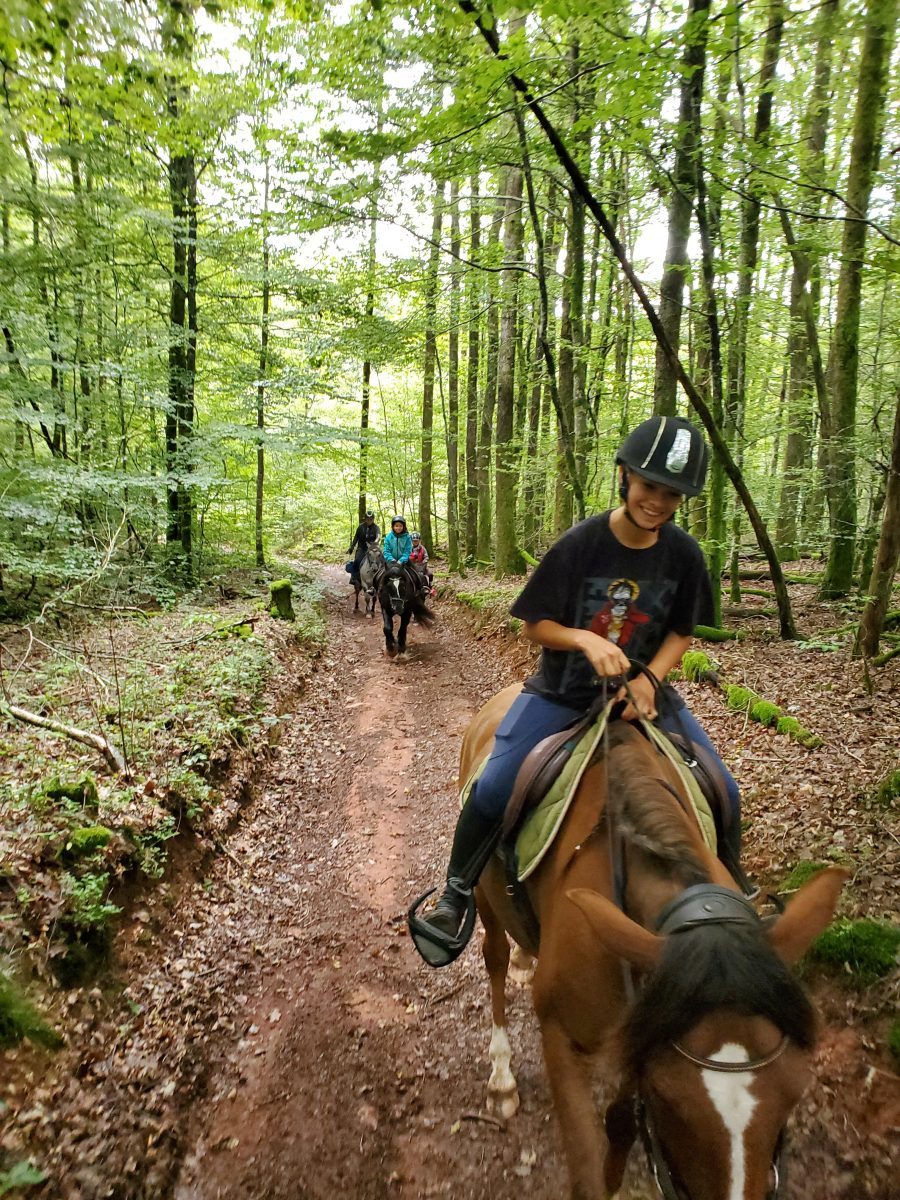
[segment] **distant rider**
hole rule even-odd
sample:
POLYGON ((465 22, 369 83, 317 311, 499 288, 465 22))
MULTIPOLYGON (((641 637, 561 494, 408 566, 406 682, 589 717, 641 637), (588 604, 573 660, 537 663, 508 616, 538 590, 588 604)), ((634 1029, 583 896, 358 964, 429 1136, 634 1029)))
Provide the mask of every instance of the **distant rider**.
POLYGON ((422 542, 419 532, 415 531, 412 534, 412 548, 409 561, 420 574, 425 582, 427 592, 433 595, 433 573, 428 567, 429 558, 427 550, 422 542))
POLYGON ((374 512, 367 511, 363 522, 359 524, 353 539, 348 549, 348 554, 353 554, 356 547, 356 552, 351 573, 351 583, 361 584, 360 573, 360 567, 366 555, 368 545, 379 542, 380 536, 380 528, 375 522, 374 512))

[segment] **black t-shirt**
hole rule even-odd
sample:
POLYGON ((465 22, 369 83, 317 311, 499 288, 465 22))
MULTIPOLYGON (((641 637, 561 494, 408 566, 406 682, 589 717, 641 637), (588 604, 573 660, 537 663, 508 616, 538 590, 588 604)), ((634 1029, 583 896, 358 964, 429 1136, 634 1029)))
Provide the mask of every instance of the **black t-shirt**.
MULTIPOLYGON (((568 627, 590 629, 616 643, 629 658, 648 664, 669 632, 690 636, 696 623, 710 623, 713 616, 711 584, 702 551, 696 541, 680 527, 669 522, 661 527, 656 545, 645 549, 632 549, 621 544, 610 529, 610 512, 589 518, 566 532, 548 551, 510 610, 513 616, 532 623, 547 619, 568 627)), ((576 707, 587 706, 597 696, 600 684, 583 652, 543 649, 539 672, 526 681, 525 689, 576 707)))

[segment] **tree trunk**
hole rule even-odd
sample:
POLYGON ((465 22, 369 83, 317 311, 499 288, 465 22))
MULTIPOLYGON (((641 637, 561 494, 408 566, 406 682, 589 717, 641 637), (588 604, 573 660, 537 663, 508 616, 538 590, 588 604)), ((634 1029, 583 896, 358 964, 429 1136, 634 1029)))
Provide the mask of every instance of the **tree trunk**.
POLYGON ((477 550, 478 493, 476 452, 478 427, 478 382, 480 358, 480 328, 481 316, 479 309, 481 295, 480 274, 477 268, 480 255, 480 230, 479 181, 477 171, 471 175, 470 222, 470 242, 469 259, 477 266, 469 271, 467 282, 467 298, 468 344, 466 381, 465 446, 465 547, 467 556, 475 557, 477 550))
MULTIPOLYGON (((688 249, 693 201, 696 188, 696 144, 692 114, 695 107, 699 110, 703 91, 710 0, 690 0, 684 31, 684 50, 682 55, 679 121, 676 138, 675 159, 668 209, 668 238, 660 291, 659 310, 660 321, 673 347, 677 350, 680 343, 683 289, 689 265, 688 249)), ((677 381, 661 348, 657 345, 654 385, 654 413, 675 416, 677 381)))
MULTIPOLYGON (((180 544, 181 553, 180 569, 189 579, 193 573, 193 526, 194 504, 190 480, 193 465, 194 399, 197 335, 197 207, 195 158, 191 150, 170 154, 168 173, 172 216, 173 267, 170 294, 170 309, 168 406, 166 416, 166 463, 168 479, 168 511, 167 542, 180 544)), ((170 0, 164 23, 164 42, 169 55, 187 72, 191 63, 195 31, 193 7, 170 0)), ((167 80, 167 105, 175 144, 183 145, 185 140, 180 130, 188 88, 172 75, 167 80)))
POLYGON ((450 184, 451 250, 452 262, 451 267, 448 348, 448 407, 446 433, 446 441, 448 476, 447 493, 448 547, 448 565, 451 572, 458 573, 460 568, 460 551, 458 497, 459 403, 459 329, 460 307, 460 268, 459 259, 461 247, 459 212, 459 182, 454 179, 450 184))
POLYGON ((872 658, 878 653, 880 639, 895 577, 900 559, 900 387, 897 388, 891 457, 885 489, 885 497, 880 540, 868 587, 868 598, 862 616, 854 648, 854 655, 872 658))
POLYGON ((436 181, 434 198, 430 249, 425 286, 425 336, 423 381, 421 460, 418 523, 422 541, 429 553, 433 553, 433 542, 431 516, 432 506, 434 385, 437 351, 436 339, 438 264, 443 215, 445 187, 443 181, 436 181))
POLYGON ((257 388, 256 422, 258 434, 257 449, 255 511, 255 549, 256 565, 261 568, 265 567, 263 529, 265 462, 264 432, 265 428, 265 394, 268 363, 270 289, 268 223, 269 207, 270 163, 267 155, 265 162, 262 223, 262 291, 260 333, 259 378, 257 388))
MULTIPOLYGON (((486 338, 487 358, 484 397, 482 405, 477 454, 478 515, 476 559, 484 564, 492 559, 492 514, 490 472, 494 414, 496 404, 499 339, 499 310, 496 295, 496 275, 490 274, 486 338)), ((495 261, 495 251, 498 246, 503 218, 506 171, 498 172, 498 193, 488 240, 487 257, 490 262, 495 261)))
POLYGON ((517 544, 516 527, 516 505, 518 450, 514 437, 516 338, 518 325, 519 268, 523 244, 522 199, 523 173, 520 167, 512 166, 507 170, 503 244, 505 268, 501 276, 501 291, 502 303, 497 374, 497 406, 495 428, 495 490, 496 536, 495 569, 497 577, 524 573, 525 565, 517 544))
POLYGON ((369 214, 369 238, 367 254, 367 283, 365 312, 366 330, 366 356, 362 365, 362 378, 360 418, 359 484, 358 493, 358 520, 363 523, 368 507, 368 433, 370 421, 371 370, 372 366, 370 355, 375 301, 375 281, 377 222, 377 203, 381 174, 381 162, 375 164, 373 175, 373 189, 369 214))
POLYGON ((870 0, 867 11, 866 28, 859 66, 859 79, 846 195, 847 215, 844 219, 834 332, 830 353, 828 375, 831 415, 831 434, 827 448, 827 496, 830 519, 830 549, 821 595, 826 600, 846 594, 852 585, 857 512, 855 464, 856 442, 856 408, 859 359, 859 332, 863 262, 868 225, 866 221, 876 167, 880 156, 882 123, 898 0, 870 0))

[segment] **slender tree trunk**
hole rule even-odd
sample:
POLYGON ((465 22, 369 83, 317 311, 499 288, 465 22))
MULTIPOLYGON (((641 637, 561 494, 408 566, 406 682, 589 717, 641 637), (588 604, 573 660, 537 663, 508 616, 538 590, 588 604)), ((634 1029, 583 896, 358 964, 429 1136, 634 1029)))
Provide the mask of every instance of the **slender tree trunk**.
POLYGON ((432 509, 434 388, 437 353, 436 325, 439 248, 443 218, 445 187, 444 182, 435 180, 430 251, 425 286, 425 335, 423 385, 421 458, 418 525, 422 540, 429 554, 433 553, 433 541, 431 515, 432 509))
MULTIPOLYGON (((497 374, 499 343, 499 307, 496 294, 496 274, 490 275, 486 333, 486 368, 484 398, 482 403, 477 455, 478 518, 476 559, 485 565, 492 560, 492 493, 490 485, 490 471, 494 415, 497 393, 497 374)), ((499 195, 495 201, 494 213, 488 239, 487 256, 489 262, 495 262, 503 222, 504 202, 502 198, 506 189, 506 172, 502 169, 498 174, 497 186, 499 195)))
MULTIPOLYGON (((681 62, 680 108, 671 191, 668 208, 668 240, 660 290, 659 311, 660 321, 673 347, 677 350, 680 343, 683 290, 689 267, 688 250, 693 200, 696 188, 696 147, 692 111, 702 103, 710 0, 690 0, 684 31, 684 49, 681 62)), ((654 413, 675 416, 677 381, 661 348, 657 344, 654 386, 654 413)))
POLYGON ((517 333, 520 272, 518 266, 521 260, 523 243, 522 201, 523 173, 520 167, 512 166, 507 170, 504 227, 504 261, 506 265, 501 277, 502 304, 497 375, 497 404, 495 434, 495 490, 496 536, 495 570, 498 577, 524 573, 525 565, 517 544, 516 527, 516 505, 518 449, 514 439, 516 337, 517 333))
POLYGON ((900 556, 900 386, 897 390, 890 465, 887 477, 880 539, 867 591, 868 598, 862 615, 853 653, 858 656, 874 657, 877 653, 900 556))
POLYGON ((870 0, 860 63, 852 145, 846 190, 847 214, 844 220, 834 333, 830 352, 828 377, 831 406, 831 435, 827 448, 828 479, 826 487, 831 529, 830 549, 821 595, 828 600, 846 594, 852 587, 857 514, 855 461, 856 447, 856 411, 859 358, 859 332, 863 263, 867 231, 866 218, 881 147, 881 136, 889 67, 895 30, 897 0, 870 0))
MULTIPOLYGON (((467 357, 465 426, 465 549, 468 557, 475 557, 477 550, 478 493, 476 452, 478 427, 478 385, 480 358, 480 332, 481 314, 479 310, 482 292, 477 266, 469 271, 467 281, 468 352, 467 357)), ((478 172, 473 172, 471 178, 469 259, 477 265, 480 257, 480 213, 478 172)))
POLYGON ((257 388, 256 423, 258 432, 257 447, 255 512, 255 546, 256 566, 265 568, 265 557, 263 532, 265 461, 264 433, 265 429, 265 397, 268 360, 270 291, 268 225, 269 207, 270 163, 266 156, 263 195, 262 232, 262 291, 260 332, 259 377, 257 388))
POLYGON ((367 283, 365 312, 366 326, 366 356, 362 365, 362 380, 360 418, 359 482, 358 495, 358 521, 362 522, 368 509, 368 463, 370 411, 371 377, 372 364, 370 354, 373 332, 372 328, 375 306, 375 284, 377 221, 377 207, 381 176, 381 162, 375 164, 373 175, 373 188, 369 213, 369 237, 367 253, 367 283))
POLYGON ((459 260, 461 245, 459 210, 459 182, 453 179, 450 186, 451 252, 452 258, 450 288, 448 351, 448 391, 447 446, 448 481, 447 504, 448 538, 448 565, 451 572, 458 573, 460 568, 460 551, 458 497, 459 403, 459 331, 460 309, 460 269, 459 260))
MULTIPOLYGON (((173 266, 170 292, 169 337, 169 404, 166 416, 166 462, 168 481, 168 511, 167 542, 181 544, 181 569, 189 578, 193 573, 193 526, 194 504, 190 480, 192 470, 197 329, 197 259, 196 254, 197 224, 196 169, 193 151, 186 150, 170 154, 168 173, 172 217, 173 266)), ((193 7, 178 0, 170 0, 164 23, 164 40, 171 57, 187 71, 191 63, 195 31, 193 7)), ((167 106, 173 132, 173 142, 181 146, 185 141, 181 128, 188 87, 174 76, 167 79, 167 106)))

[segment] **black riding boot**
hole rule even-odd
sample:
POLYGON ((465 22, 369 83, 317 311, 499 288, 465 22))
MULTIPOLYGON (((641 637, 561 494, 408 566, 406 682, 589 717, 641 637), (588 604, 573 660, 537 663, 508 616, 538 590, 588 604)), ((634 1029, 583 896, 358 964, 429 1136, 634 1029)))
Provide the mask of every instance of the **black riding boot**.
POLYGON ((488 819, 475 809, 470 799, 461 811, 454 837, 445 889, 433 908, 424 918, 429 925, 451 937, 456 937, 466 911, 469 896, 498 842, 502 826, 498 821, 488 819))

